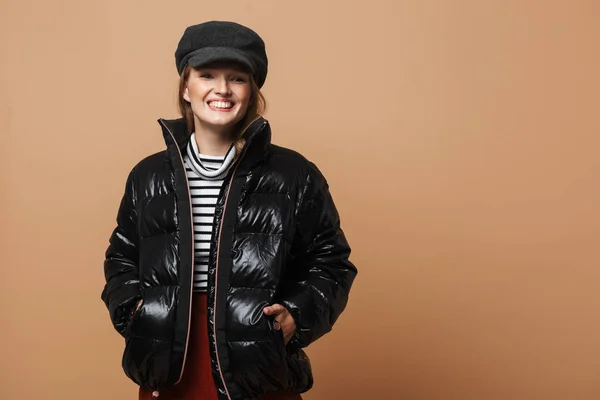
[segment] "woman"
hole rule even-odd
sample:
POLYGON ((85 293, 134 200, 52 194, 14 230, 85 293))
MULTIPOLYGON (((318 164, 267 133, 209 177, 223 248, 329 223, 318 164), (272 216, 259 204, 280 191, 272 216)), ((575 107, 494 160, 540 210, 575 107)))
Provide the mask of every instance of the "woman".
POLYGON ((129 174, 104 264, 106 283, 102 295, 115 329, 126 338, 122 365, 126 375, 140 386, 139 398, 224 400, 277 399, 301 399, 299 394, 311 389, 313 381, 309 360, 302 349, 329 331, 346 305, 350 288, 358 271, 348 259, 350 252, 326 181, 316 166, 294 151, 273 145, 268 122, 261 117, 265 104, 259 88, 265 83, 268 63, 264 43, 254 31, 237 23, 212 21, 187 28, 174 55, 180 77, 179 104, 183 119, 160 120, 167 149, 141 160, 129 174))

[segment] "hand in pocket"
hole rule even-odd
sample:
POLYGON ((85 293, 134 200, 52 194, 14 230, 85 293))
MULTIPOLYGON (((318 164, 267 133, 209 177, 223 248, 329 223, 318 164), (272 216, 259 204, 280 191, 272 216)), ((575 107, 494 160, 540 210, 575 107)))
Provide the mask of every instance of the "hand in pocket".
POLYGON ((274 319, 274 327, 278 330, 282 330, 283 335, 284 339, 284 344, 287 345, 293 336, 296 330, 296 326, 295 321, 291 314, 283 305, 279 304, 274 304, 264 308, 264 313, 273 317, 274 319))

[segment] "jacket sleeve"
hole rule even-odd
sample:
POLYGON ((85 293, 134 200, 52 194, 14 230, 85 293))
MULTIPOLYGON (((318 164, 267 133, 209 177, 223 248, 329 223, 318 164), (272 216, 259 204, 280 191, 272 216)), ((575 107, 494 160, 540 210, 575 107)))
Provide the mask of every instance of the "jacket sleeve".
POLYGON ((282 303, 290 312, 294 318, 297 329, 290 343, 299 347, 305 347, 330 331, 347 304, 349 292, 357 272, 356 268, 349 260, 351 250, 340 226, 340 219, 325 179, 316 166, 311 163, 311 168, 308 174, 298 207, 296 233, 292 246, 291 267, 300 270, 293 274, 300 278, 286 289, 282 296, 282 303))
POLYGON ((114 328, 123 336, 135 306, 141 297, 139 285, 138 260, 139 240, 137 225, 136 194, 134 178, 135 168, 128 175, 125 191, 120 204, 117 215, 117 225, 110 236, 109 245, 105 253, 104 272, 106 283, 102 292, 101 297, 108 309, 114 328))

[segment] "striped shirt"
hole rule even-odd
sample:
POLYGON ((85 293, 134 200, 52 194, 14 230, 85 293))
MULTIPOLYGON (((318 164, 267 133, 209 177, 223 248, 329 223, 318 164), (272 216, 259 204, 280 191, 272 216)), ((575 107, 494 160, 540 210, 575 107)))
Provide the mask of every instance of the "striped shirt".
POLYGON ((206 291, 207 287, 208 258, 211 249, 212 231, 216 204, 220 190, 223 184, 223 180, 232 164, 235 156, 235 147, 232 145, 225 156, 211 156, 200 154, 194 134, 192 134, 184 155, 184 162, 188 179, 192 203, 194 238, 194 280, 193 287, 194 291, 206 291))

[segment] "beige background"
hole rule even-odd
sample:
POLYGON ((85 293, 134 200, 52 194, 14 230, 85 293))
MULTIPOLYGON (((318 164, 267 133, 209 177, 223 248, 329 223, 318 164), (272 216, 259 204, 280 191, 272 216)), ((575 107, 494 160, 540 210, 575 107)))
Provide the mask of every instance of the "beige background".
POLYGON ((250 25, 264 37, 271 61, 265 92, 276 143, 296 149, 318 164, 329 180, 360 272, 347 310, 332 333, 309 348, 317 380, 306 400, 369 399, 481 400, 560 399, 600 399, 600 190, 599 185, 600 1, 344 1, 150 1, 2 0, 0 17, 1 69, 0 93, 1 263, 0 290, 1 312, 0 398, 5 399, 135 399, 136 388, 120 370, 122 339, 113 331, 100 296, 103 283, 102 260, 128 170, 141 158, 164 147, 157 117, 174 117, 177 76, 172 55, 185 26, 209 19, 230 19, 250 25))

